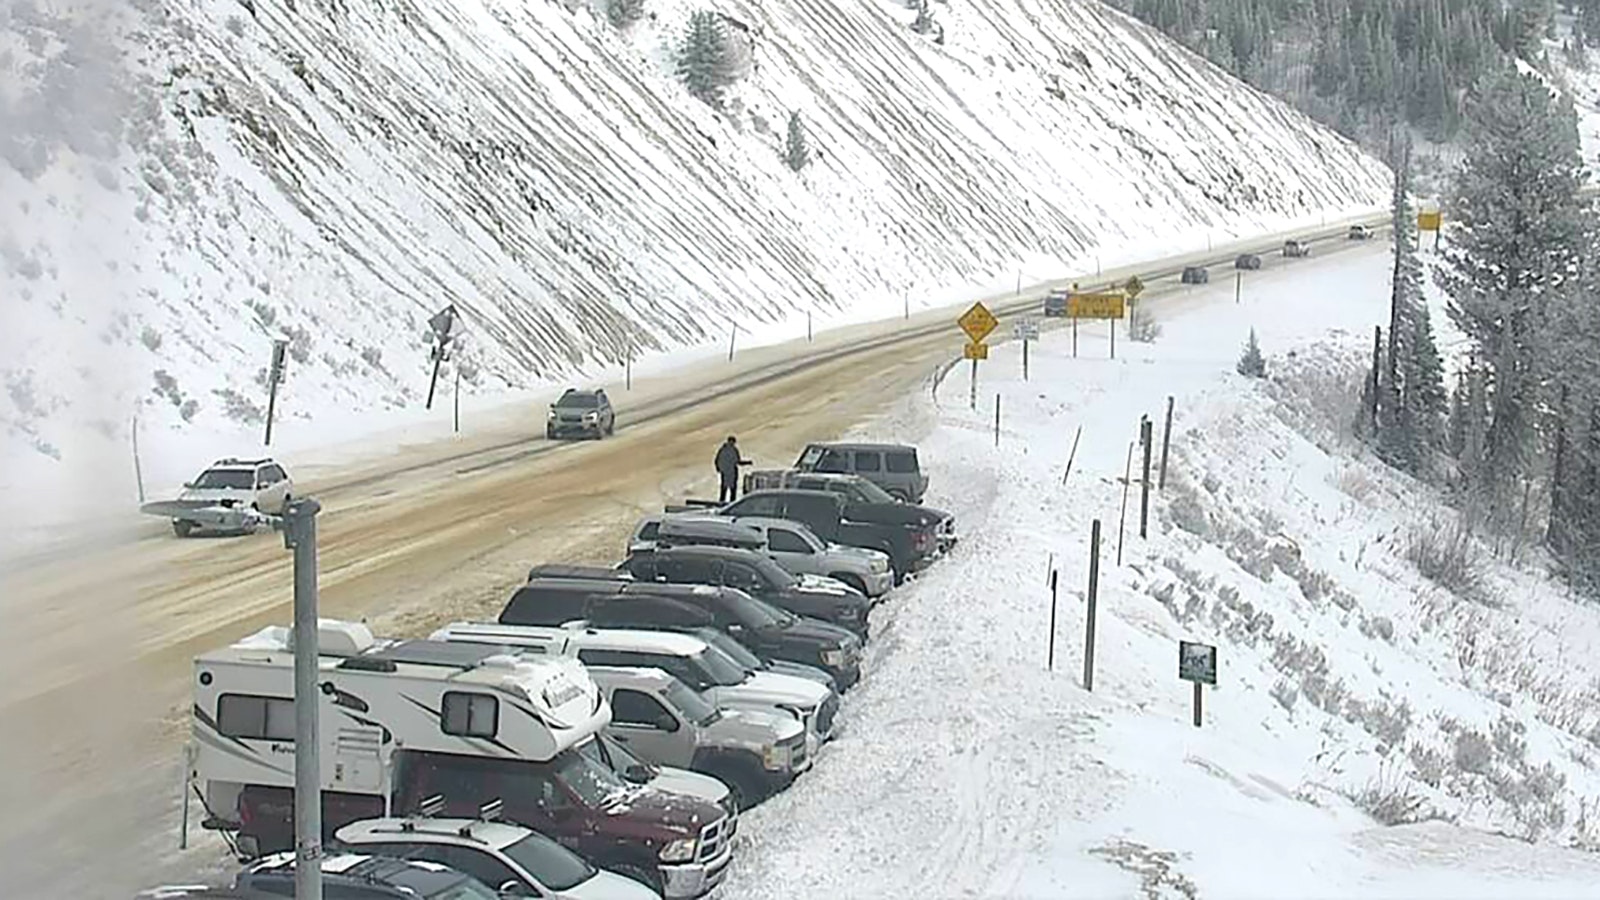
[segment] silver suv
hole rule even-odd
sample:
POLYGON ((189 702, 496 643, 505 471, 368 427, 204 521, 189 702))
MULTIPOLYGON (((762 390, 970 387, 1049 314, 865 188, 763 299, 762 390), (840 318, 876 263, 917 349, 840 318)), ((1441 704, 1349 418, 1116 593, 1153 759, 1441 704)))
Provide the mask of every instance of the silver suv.
MULTIPOLYGON (((245 459, 228 458, 218 460, 191 481, 186 482, 176 505, 195 509, 212 508, 251 510, 275 514, 280 513, 292 498, 293 482, 283 467, 271 458, 245 459)), ((204 527, 216 527, 194 519, 174 518, 172 524, 175 534, 184 538, 204 527)))
POLYGON ((591 390, 568 389, 550 408, 547 418, 546 437, 552 440, 574 435, 582 437, 602 438, 615 432, 615 414, 608 397, 603 389, 596 388, 591 390))
POLYGON ((630 554, 671 546, 704 545, 740 547, 764 553, 792 574, 821 576, 847 584, 869 598, 881 598, 893 585, 893 574, 888 555, 876 550, 824 542, 804 524, 786 519, 759 517, 728 518, 686 514, 647 517, 636 526, 628 548, 630 554))

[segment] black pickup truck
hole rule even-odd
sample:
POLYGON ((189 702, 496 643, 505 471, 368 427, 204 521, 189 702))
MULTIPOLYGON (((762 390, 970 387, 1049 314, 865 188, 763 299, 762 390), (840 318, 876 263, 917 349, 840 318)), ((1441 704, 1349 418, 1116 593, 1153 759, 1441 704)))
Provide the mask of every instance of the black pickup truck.
POLYGON ((823 490, 773 489, 755 491, 732 503, 720 506, 706 501, 687 501, 684 506, 668 506, 667 513, 693 511, 729 517, 757 517, 787 519, 805 524, 823 541, 880 550, 889 556, 897 584, 902 583, 907 573, 923 569, 939 551, 939 542, 932 528, 917 525, 911 522, 875 521, 853 514, 849 502, 840 494, 823 490))
POLYGON ((544 565, 533 567, 528 583, 514 593, 497 620, 502 624, 556 626, 581 618, 601 627, 712 626, 728 634, 759 656, 817 666, 828 672, 845 688, 859 680, 861 640, 850 631, 828 623, 795 615, 731 587, 635 581, 629 573, 589 566, 544 565))
POLYGON ((903 525, 914 529, 931 531, 941 552, 950 549, 958 540, 953 514, 921 504, 907 502, 894 497, 877 484, 859 475, 791 470, 759 470, 746 474, 746 491, 781 489, 824 491, 838 494, 846 500, 845 515, 848 520, 903 525))

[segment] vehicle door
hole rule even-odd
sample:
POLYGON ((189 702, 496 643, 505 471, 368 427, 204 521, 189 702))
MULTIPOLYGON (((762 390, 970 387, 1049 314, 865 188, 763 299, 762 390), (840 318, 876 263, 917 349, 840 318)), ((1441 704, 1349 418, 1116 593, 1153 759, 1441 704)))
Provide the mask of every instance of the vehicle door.
POLYGON ((825 448, 820 453, 813 468, 815 472, 850 474, 852 470, 848 451, 834 448, 825 448))
POLYGON ((795 574, 813 574, 824 575, 822 561, 818 559, 813 546, 795 531, 777 526, 766 529, 770 557, 786 570, 795 574))
POLYGON ((671 711, 654 696, 645 692, 618 688, 611 697, 613 717, 609 730, 610 735, 643 760, 659 765, 686 767, 692 763, 695 749, 693 732, 680 719, 676 711, 671 711))
POLYGON ((286 475, 279 466, 268 464, 257 470, 255 484, 258 508, 265 512, 280 512, 286 498, 288 485, 286 475))

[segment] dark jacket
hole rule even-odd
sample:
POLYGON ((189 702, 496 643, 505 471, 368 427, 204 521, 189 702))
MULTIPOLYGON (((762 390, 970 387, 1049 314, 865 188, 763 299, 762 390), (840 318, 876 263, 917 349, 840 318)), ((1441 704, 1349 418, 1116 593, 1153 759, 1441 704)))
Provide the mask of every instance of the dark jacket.
POLYGON ((742 459, 736 445, 725 442, 719 449, 715 457, 715 467, 719 474, 726 478, 735 478, 738 473, 738 467, 742 464, 749 464, 748 460, 742 459))

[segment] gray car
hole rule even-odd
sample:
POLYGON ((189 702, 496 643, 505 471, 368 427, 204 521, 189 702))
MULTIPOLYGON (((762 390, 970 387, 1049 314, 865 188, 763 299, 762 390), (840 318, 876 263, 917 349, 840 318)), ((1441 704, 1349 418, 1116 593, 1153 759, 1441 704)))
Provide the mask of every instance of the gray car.
POLYGON ((929 485, 929 478, 921 471, 916 447, 902 444, 830 442, 808 444, 792 468, 803 471, 840 473, 858 475, 877 484, 898 499, 914 503, 920 503, 929 485))
POLYGON ((641 758, 657 764, 687 767, 711 775, 725 782, 741 809, 782 790, 812 765, 804 726, 792 716, 747 709, 727 710, 713 705, 678 679, 658 668, 588 666, 589 674, 611 702, 612 719, 607 732, 641 758))
POLYGON ((587 390, 569 389, 551 406, 547 417, 546 438, 551 440, 572 436, 602 438, 615 432, 615 414, 608 397, 603 389, 596 388, 587 390))

